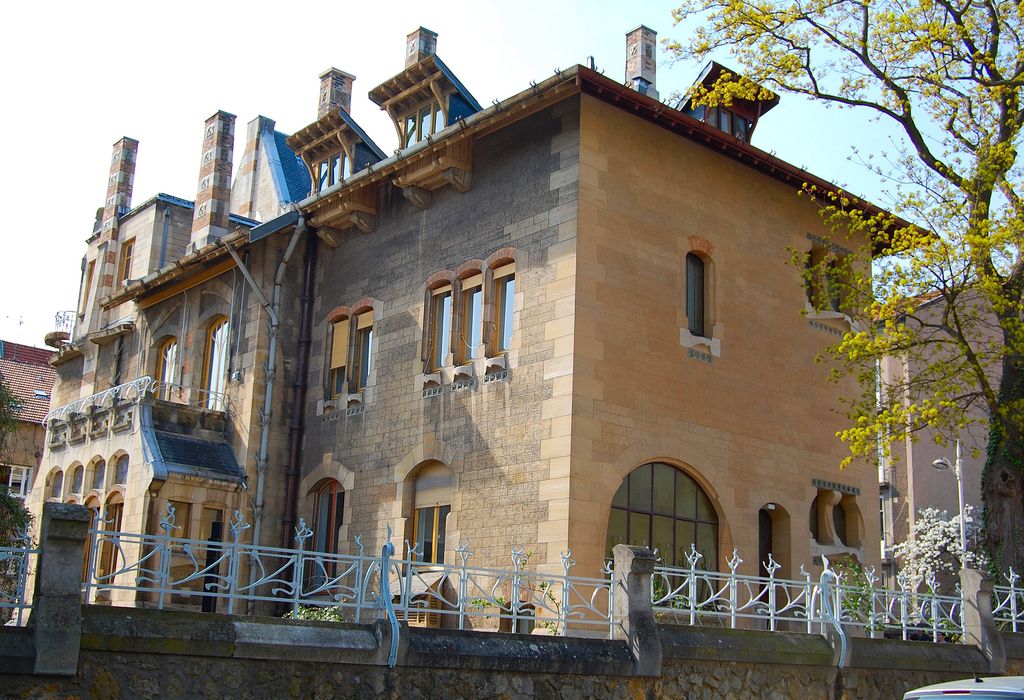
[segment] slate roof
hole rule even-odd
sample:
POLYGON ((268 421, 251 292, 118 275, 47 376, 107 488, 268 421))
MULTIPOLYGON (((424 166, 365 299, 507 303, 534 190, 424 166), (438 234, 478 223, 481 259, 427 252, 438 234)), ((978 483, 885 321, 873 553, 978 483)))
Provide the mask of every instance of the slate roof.
POLYGON ((311 184, 307 170, 298 155, 287 146, 286 140, 289 136, 275 130, 274 139, 288 191, 287 196, 289 202, 297 202, 308 196, 311 190, 311 184))
POLYGON ((51 391, 56 377, 56 371, 46 363, 52 354, 51 350, 0 340, 0 374, 21 405, 17 418, 26 422, 41 423, 49 411, 51 391))
POLYGON ((155 430, 154 434, 160 451, 169 471, 189 473, 205 473, 215 478, 227 478, 233 481, 240 479, 243 475, 231 448, 226 442, 201 439, 170 432, 155 430))

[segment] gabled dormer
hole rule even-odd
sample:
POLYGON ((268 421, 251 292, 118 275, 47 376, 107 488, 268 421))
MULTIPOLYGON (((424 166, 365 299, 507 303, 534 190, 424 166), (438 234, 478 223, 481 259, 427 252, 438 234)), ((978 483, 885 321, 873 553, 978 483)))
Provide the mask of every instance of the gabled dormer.
MULTIPOLYGON (((742 142, 749 143, 753 132, 760 117, 779 104, 779 96, 763 87, 755 85, 759 94, 758 99, 733 98, 731 104, 714 107, 693 104, 693 96, 687 97, 678 109, 722 131, 729 133, 742 142)), ((744 80, 739 74, 712 60, 704 69, 693 85, 698 90, 711 90, 724 77, 733 80, 744 80)))
POLYGON ((300 130, 287 139, 287 145, 299 155, 309 172, 313 192, 321 193, 369 165, 384 159, 385 155, 350 115, 352 87, 355 77, 336 68, 331 68, 320 75, 321 87, 317 121, 300 130))
POLYGON ((407 36, 405 69, 369 92, 369 98, 389 114, 396 129, 400 150, 410 146, 472 114, 481 110, 480 105, 452 72, 436 55, 437 34, 422 27, 407 36))

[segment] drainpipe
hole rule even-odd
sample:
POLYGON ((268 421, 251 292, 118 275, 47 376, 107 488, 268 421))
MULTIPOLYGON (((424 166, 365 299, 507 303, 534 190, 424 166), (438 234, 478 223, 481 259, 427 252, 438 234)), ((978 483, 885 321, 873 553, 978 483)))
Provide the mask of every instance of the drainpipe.
POLYGON ((159 257, 157 269, 162 269, 165 264, 166 251, 169 233, 170 208, 168 204, 163 211, 163 220, 162 233, 159 257))
MULTIPOLYGON (((274 386, 276 377, 276 365, 277 341, 283 281, 286 268, 302 234, 307 230, 302 214, 288 243, 283 257, 278 266, 274 281, 272 301, 268 300, 238 254, 231 245, 226 246, 236 265, 268 314, 270 322, 268 354, 265 370, 265 384, 264 401, 260 419, 261 436, 259 451, 256 457, 257 473, 257 481, 252 540, 255 546, 259 546, 261 539, 266 479, 266 466, 268 457, 274 386)), ((250 583, 254 583, 258 572, 253 567, 250 572, 250 583)), ((255 602, 250 600, 248 607, 248 613, 253 615, 255 602)))
POLYGON ((295 377, 293 383, 293 398, 291 412, 291 425, 289 431, 289 451, 286 472, 286 495, 284 515, 282 519, 282 547, 287 548, 293 546, 292 535, 296 520, 298 493, 299 468, 305 420, 305 406, 308 384, 307 379, 311 337, 318 238, 314 236, 307 236, 307 243, 305 248, 301 313, 295 377))

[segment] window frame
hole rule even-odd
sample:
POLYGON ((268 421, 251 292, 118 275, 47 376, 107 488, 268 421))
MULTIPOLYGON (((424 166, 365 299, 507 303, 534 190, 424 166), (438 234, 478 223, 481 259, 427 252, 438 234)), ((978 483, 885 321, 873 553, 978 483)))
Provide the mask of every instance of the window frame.
POLYGON ((123 242, 120 249, 118 273, 118 278, 119 283, 124 284, 130 280, 131 269, 134 257, 135 237, 131 237, 123 242))
POLYGON ((314 496, 312 525, 313 537, 311 545, 313 551, 323 554, 338 554, 340 549, 341 529, 344 524, 345 490, 341 483, 334 479, 327 479, 319 484, 314 490, 314 496), (327 520, 325 524, 321 519, 322 504, 325 496, 328 500, 327 520))
POLYGON ((484 343, 483 326, 484 305, 483 282, 483 275, 479 272, 463 279, 460 292, 460 306, 458 339, 455 363, 462 366, 479 358, 483 355, 477 353, 478 348, 484 343))
POLYGON ((436 372, 446 365, 447 357, 451 352, 451 335, 453 315, 453 285, 444 283, 430 290, 430 301, 428 329, 428 339, 430 344, 429 361, 429 367, 432 372, 436 372))
POLYGON ((708 293, 707 286, 708 280, 706 260, 694 251, 686 253, 685 262, 685 305, 687 320, 687 329, 694 336, 705 338, 709 337, 707 326, 708 293))
POLYGON ((368 386, 372 370, 373 358, 373 349, 374 311, 371 309, 355 315, 356 323, 355 336, 353 346, 352 369, 350 384, 350 393, 359 393, 368 386))
POLYGON ((227 375, 230 363, 230 334, 229 319, 225 316, 218 316, 208 325, 204 350, 203 390, 205 394, 203 398, 203 406, 208 410, 224 411, 225 395, 227 383, 227 375), (222 359, 214 354, 217 333, 223 328, 222 359), (213 367, 214 359, 219 359, 218 367, 213 367))
POLYGON ((327 374, 327 394, 329 399, 335 399, 345 396, 348 392, 347 386, 348 380, 348 369, 351 332, 351 319, 347 315, 331 322, 327 374))
POLYGON ((516 286, 516 267, 514 261, 493 269, 491 286, 494 296, 494 325, 493 346, 496 355, 506 354, 511 348, 512 339, 515 334, 514 319, 516 286))
POLYGON ((179 368, 178 353, 179 346, 177 337, 170 336, 161 341, 157 348, 157 361, 155 374, 158 382, 158 398, 164 400, 170 400, 172 388, 178 385, 178 372, 179 368), (170 350, 174 351, 168 358, 170 350))
POLYGON ((89 297, 92 291, 93 280, 95 272, 96 259, 87 261, 86 270, 82 296, 79 311, 79 315, 84 317, 88 309, 89 301, 89 297))

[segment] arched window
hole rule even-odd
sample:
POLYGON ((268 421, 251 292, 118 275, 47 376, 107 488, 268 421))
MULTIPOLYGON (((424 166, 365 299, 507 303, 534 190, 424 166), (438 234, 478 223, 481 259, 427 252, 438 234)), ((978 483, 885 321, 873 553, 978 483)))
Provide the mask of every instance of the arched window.
POLYGON ((340 529, 342 524, 344 505, 344 491, 340 483, 330 478, 318 486, 315 492, 313 527, 314 538, 313 543, 314 551, 332 554, 338 553, 340 529))
POLYGON ((228 362, 229 338, 227 317, 221 317, 213 322, 208 329, 205 353, 204 375, 205 403, 206 408, 212 410, 224 410, 224 394, 228 362))
POLYGON ((431 563, 443 563, 446 536, 445 535, 446 521, 451 509, 451 472, 447 466, 438 462, 433 462, 422 467, 416 476, 414 491, 413 532, 416 544, 419 548, 421 561, 431 563))
POLYGON ((78 465, 73 469, 72 476, 72 488, 71 493, 77 494, 81 494, 84 484, 84 468, 82 465, 78 465))
POLYGON ((178 384, 178 343, 176 337, 169 337, 158 346, 157 357, 156 378, 159 383, 157 393, 158 399, 169 400, 174 386, 178 384))
POLYGON ((347 371, 350 328, 350 320, 346 315, 331 323, 331 333, 330 364, 328 378, 328 394, 331 399, 341 397, 346 391, 347 371))
POLYGON ((710 499, 696 481, 683 471, 664 463, 648 463, 636 469, 627 476, 613 498, 609 519, 607 538, 607 556, 611 558, 613 545, 623 543, 657 549, 663 563, 675 566, 688 566, 686 556, 692 543, 703 556, 699 566, 713 571, 718 567, 718 518, 710 499))
POLYGON ((106 464, 104 459, 96 458, 93 462, 90 467, 92 471, 92 476, 90 488, 96 490, 100 490, 104 489, 106 464))
MULTIPOLYGON (((102 583, 111 583, 110 577, 117 569, 117 547, 114 537, 101 536, 99 558, 97 570, 97 579, 102 583)), ((116 492, 108 498, 101 522, 102 529, 108 532, 120 532, 122 527, 123 507, 123 498, 116 492)))
POLYGON ((516 287, 515 281, 515 262, 493 269, 493 289, 495 322, 494 327, 494 347, 496 353, 503 353, 511 347, 513 328, 514 299, 516 287))
POLYGON ((123 485, 127 484, 128 475, 129 459, 128 454, 122 454, 115 460, 114 479, 114 483, 117 484, 123 485))
POLYGON ((705 267, 703 259, 693 252, 686 254, 686 311, 690 333, 697 336, 706 337, 705 320, 705 267))
POLYGON ((49 484, 49 488, 48 497, 54 499, 61 499, 63 488, 63 481, 64 475, 62 471, 58 470, 51 474, 49 484))
POLYGON ((483 302, 483 275, 479 272, 461 280, 458 340, 455 362, 460 365, 465 364, 480 356, 480 347, 483 340, 482 332, 483 302))
POLYGON ((372 350, 374 319, 374 313, 372 309, 359 314, 356 318, 356 332, 354 348, 353 369, 350 379, 350 388, 356 392, 360 391, 367 386, 372 366, 372 350))

